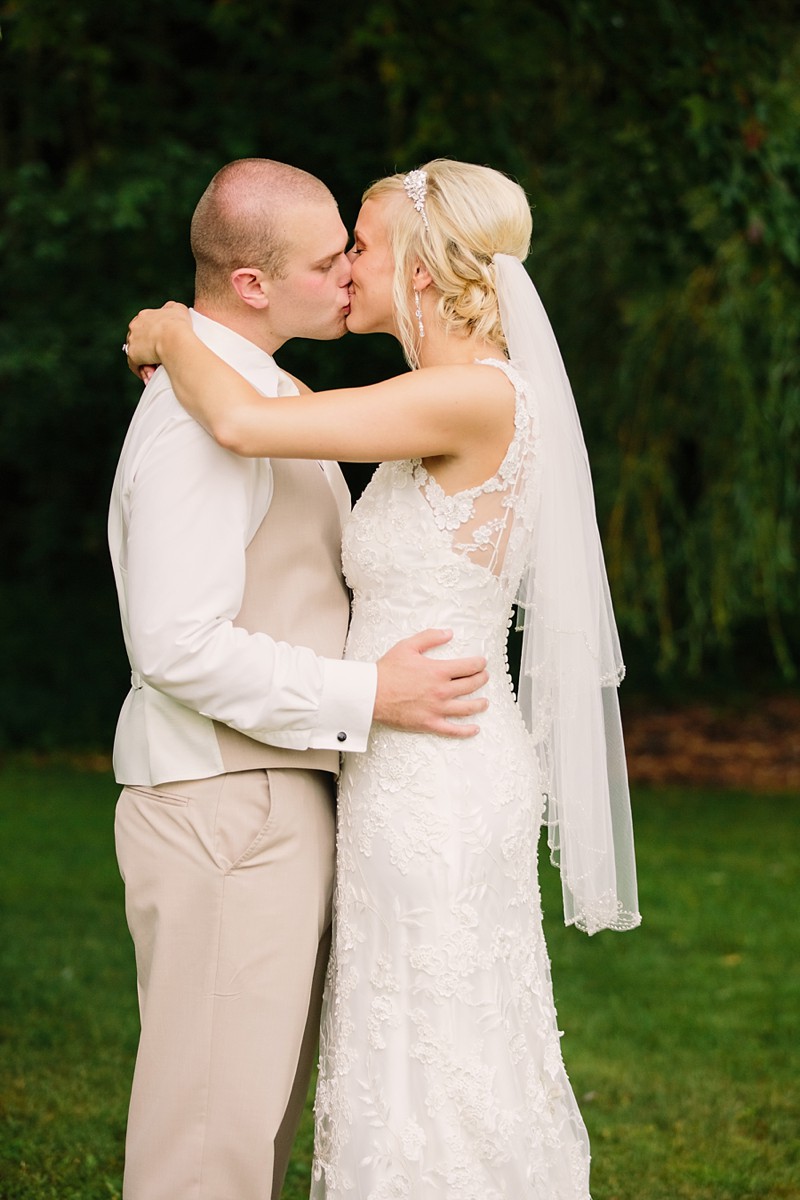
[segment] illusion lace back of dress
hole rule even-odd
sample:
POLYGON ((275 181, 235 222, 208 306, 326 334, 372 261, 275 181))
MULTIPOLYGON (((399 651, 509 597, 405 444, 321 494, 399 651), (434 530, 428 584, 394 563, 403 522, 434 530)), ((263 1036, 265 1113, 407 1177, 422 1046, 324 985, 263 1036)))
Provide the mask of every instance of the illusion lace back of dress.
POLYGON ((488 570, 503 583, 505 591, 515 593, 523 570, 526 545, 530 533, 536 495, 535 421, 528 393, 520 375, 504 360, 484 359, 479 364, 497 367, 508 377, 515 390, 515 431, 502 462, 494 475, 482 484, 448 496, 419 460, 414 463, 415 477, 431 509, 438 528, 451 534, 453 550, 488 570))

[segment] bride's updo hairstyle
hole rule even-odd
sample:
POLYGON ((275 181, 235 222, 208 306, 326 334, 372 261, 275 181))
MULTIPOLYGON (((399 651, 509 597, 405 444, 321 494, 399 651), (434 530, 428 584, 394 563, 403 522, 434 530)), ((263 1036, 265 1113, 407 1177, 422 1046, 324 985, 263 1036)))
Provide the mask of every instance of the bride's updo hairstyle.
POLYGON ((396 174, 377 181, 362 196, 363 201, 396 195, 388 221, 388 232, 395 265, 393 291, 397 331, 407 360, 413 369, 419 365, 420 336, 414 314, 413 270, 420 261, 430 273, 437 298, 436 315, 446 330, 460 336, 475 336, 495 344, 505 353, 492 258, 498 252, 526 260, 533 223, 524 189, 499 171, 483 166, 436 158, 409 175, 396 174))

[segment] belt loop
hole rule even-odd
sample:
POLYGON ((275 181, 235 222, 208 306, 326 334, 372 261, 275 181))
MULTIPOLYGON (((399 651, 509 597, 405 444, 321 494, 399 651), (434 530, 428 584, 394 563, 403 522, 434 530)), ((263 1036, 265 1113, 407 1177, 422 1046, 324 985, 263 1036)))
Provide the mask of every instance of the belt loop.
POLYGON ((131 675, 131 685, 133 689, 140 690, 143 686, 143 681, 138 671, 132 670, 131 675))

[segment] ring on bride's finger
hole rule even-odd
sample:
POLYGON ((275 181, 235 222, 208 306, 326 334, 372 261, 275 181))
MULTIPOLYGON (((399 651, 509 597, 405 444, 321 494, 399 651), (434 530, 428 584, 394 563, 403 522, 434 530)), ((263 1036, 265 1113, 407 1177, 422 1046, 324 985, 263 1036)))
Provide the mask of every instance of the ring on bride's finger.
POLYGON ((127 342, 125 342, 122 346, 121 348, 123 352, 127 357, 129 353, 129 347, 127 342))

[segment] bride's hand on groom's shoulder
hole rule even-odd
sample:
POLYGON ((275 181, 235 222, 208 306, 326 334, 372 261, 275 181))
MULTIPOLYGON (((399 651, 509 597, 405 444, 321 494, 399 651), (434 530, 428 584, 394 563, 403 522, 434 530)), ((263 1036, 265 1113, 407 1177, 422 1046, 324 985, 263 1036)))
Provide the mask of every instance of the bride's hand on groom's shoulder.
POLYGON ((178 302, 169 301, 158 309, 143 309, 130 321, 123 349, 126 353, 129 369, 146 384, 162 361, 161 340, 170 327, 178 324, 191 327, 191 319, 188 307, 178 302))

